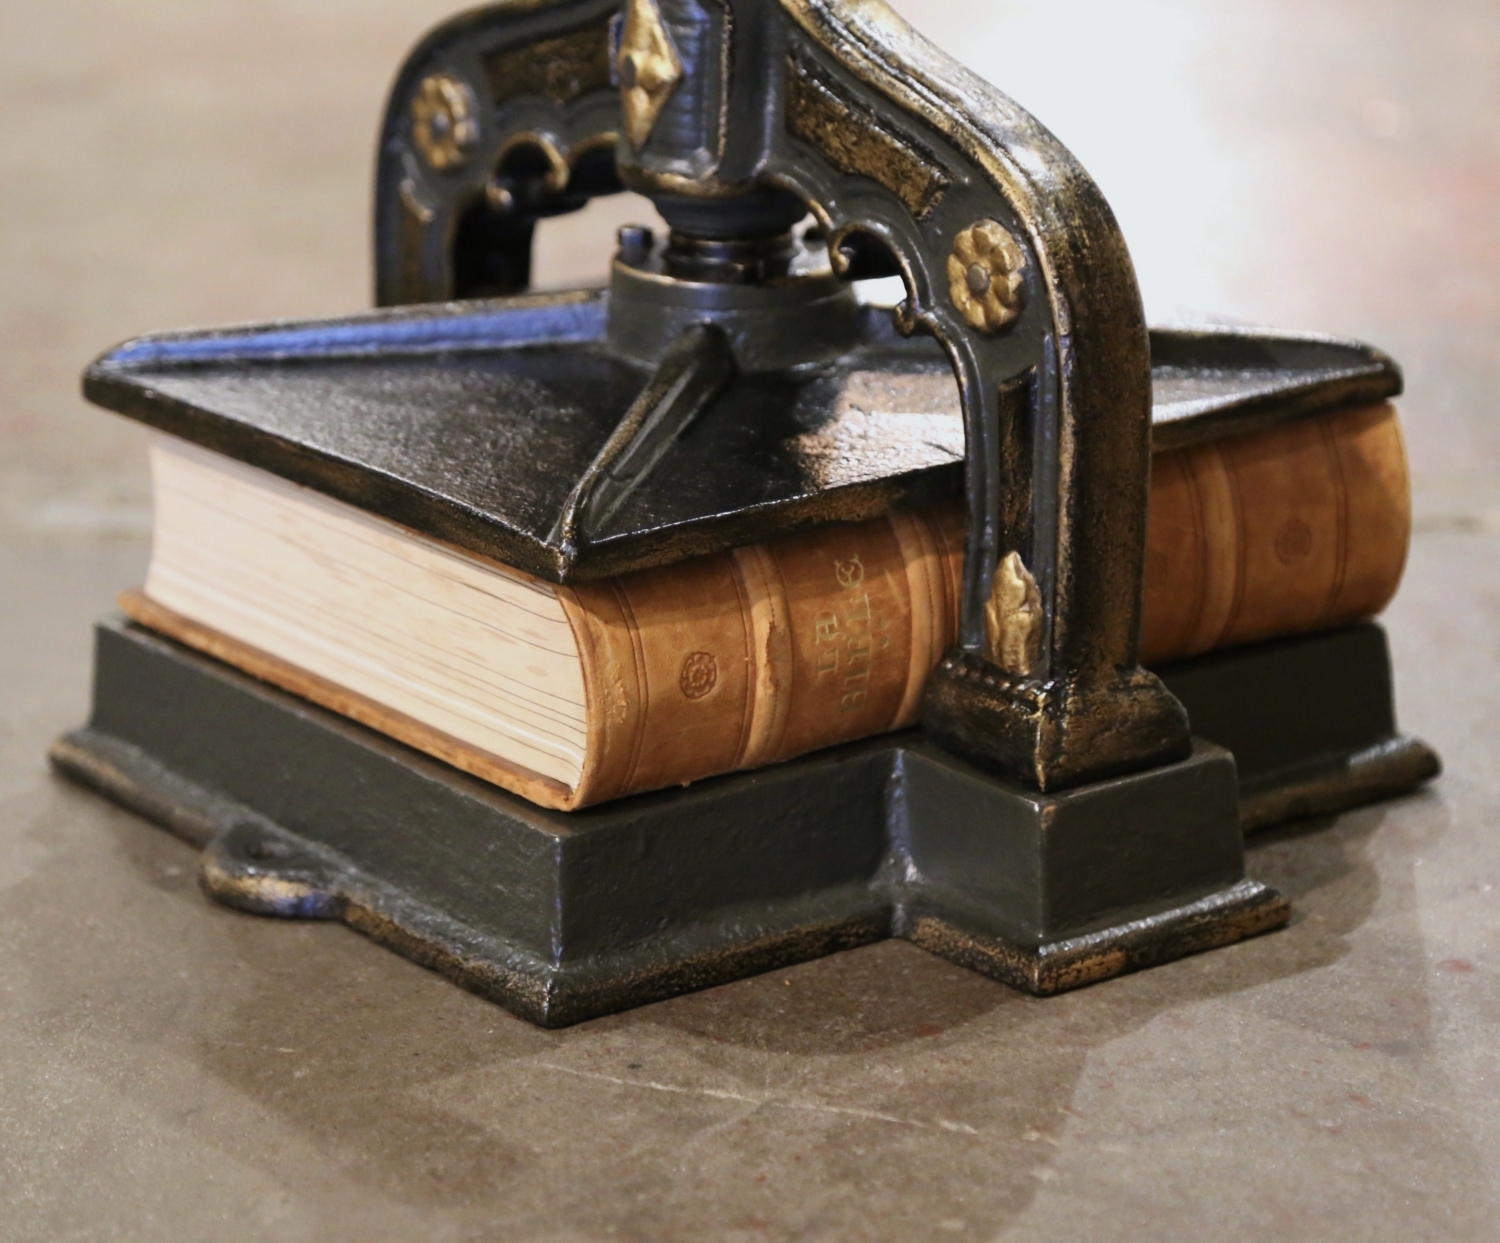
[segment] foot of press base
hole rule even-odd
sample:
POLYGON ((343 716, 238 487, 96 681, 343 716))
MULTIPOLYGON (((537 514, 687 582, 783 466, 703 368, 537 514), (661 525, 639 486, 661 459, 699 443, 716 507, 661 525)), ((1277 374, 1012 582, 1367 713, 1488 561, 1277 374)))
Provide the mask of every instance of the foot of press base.
POLYGON ((1049 996, 1243 940, 1284 926, 1290 915, 1290 904, 1276 890, 1248 879, 1196 901, 1090 933, 1039 944, 1012 943, 971 930, 961 917, 917 910, 906 913, 899 926, 901 936, 929 952, 1035 996, 1049 996))
POLYGON ((1186 761, 1045 796, 976 770, 912 732, 833 749, 800 760, 569 814, 544 810, 135 626, 110 621, 99 627, 93 721, 53 746, 54 768, 201 846, 203 888, 228 906, 274 916, 335 919, 540 1025, 558 1027, 896 935, 1031 993, 1053 993, 1261 933, 1286 921, 1286 903, 1244 876, 1234 761, 1223 749, 1201 741, 1186 761))

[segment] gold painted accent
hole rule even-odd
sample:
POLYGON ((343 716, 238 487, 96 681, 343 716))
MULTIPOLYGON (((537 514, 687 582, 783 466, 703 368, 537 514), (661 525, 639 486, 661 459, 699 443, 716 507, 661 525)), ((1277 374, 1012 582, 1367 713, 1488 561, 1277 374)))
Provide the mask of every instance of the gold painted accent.
POLYGON ((504 168, 508 157, 518 150, 529 149, 539 154, 546 163, 547 169, 543 179, 543 186, 550 192, 560 194, 565 190, 571 177, 571 167, 569 157, 554 137, 543 132, 527 130, 514 133, 507 137, 496 156, 495 162, 498 167, 504 168))
POLYGON ((400 199, 408 214, 418 223, 425 226, 432 223, 436 216, 436 211, 420 199, 414 179, 407 177, 400 184, 400 199))
POLYGON ((1012 235, 997 221, 984 219, 959 232, 947 263, 951 301, 972 327, 983 332, 994 332, 1013 321, 1020 314, 1022 273, 1026 265, 1025 253, 1012 235))
POLYGON ((1017 552, 1012 551, 1003 558, 995 573, 991 592, 985 608, 985 621, 989 660, 1010 674, 1023 677, 1028 676, 1035 670, 1040 649, 1044 616, 1040 594, 1035 580, 1017 552))
POLYGON ((413 303, 436 300, 440 295, 429 288, 424 271, 424 255, 428 228, 434 220, 437 213, 420 199, 414 179, 408 176, 401 181, 399 223, 400 257, 396 295, 400 302, 413 303))
POLYGON ((683 77, 683 66, 654 0, 630 0, 621 41, 618 65, 627 137, 637 152, 644 146, 661 112, 683 77))
POLYGON ((414 143, 428 165, 437 172, 451 171, 463 167, 479 140, 480 134, 477 100, 471 88, 460 79, 448 74, 433 74, 421 82, 411 104, 414 143))
POLYGON ((498 103, 523 94, 539 95, 557 105, 564 105, 591 91, 610 88, 611 84, 608 26, 601 25, 489 54, 483 60, 493 100, 498 103))
POLYGON ((787 132, 814 147, 834 168, 846 174, 869 177, 895 194, 918 220, 926 218, 940 200, 950 181, 931 159, 909 142, 892 134, 877 116, 842 96, 831 83, 814 74, 811 67, 793 58, 789 63, 786 121, 787 132))

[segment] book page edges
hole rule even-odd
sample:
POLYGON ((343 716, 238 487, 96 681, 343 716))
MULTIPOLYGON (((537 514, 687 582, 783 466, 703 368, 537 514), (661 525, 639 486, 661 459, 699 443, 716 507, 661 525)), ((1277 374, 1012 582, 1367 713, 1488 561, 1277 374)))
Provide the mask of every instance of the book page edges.
POLYGON ((127 590, 117 597, 118 606, 132 621, 266 683, 300 697, 376 731, 477 778, 497 786, 545 808, 566 811, 579 807, 582 781, 576 790, 483 750, 233 638, 187 618, 151 599, 140 590, 127 590))

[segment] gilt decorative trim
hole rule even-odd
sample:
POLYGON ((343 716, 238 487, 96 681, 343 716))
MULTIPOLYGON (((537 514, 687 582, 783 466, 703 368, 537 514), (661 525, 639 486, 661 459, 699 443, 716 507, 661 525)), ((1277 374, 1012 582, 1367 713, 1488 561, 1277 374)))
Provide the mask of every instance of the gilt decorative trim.
POLYGON ((654 0, 631 0, 626 15, 620 49, 618 66, 624 113, 626 134, 633 148, 638 151, 645 145, 661 113, 683 77, 683 65, 654 0))
POLYGON ((594 90, 609 89, 612 85, 609 30, 607 25, 598 25, 567 34, 490 53, 483 61, 493 100, 498 104, 518 96, 535 94, 561 107, 594 90))
POLYGON ((897 137, 870 112, 841 96, 832 83, 822 79, 812 68, 795 57, 790 59, 787 83, 786 127, 789 134, 811 145, 838 170, 847 174, 869 177, 896 195, 916 219, 925 219, 937 205, 950 182, 934 162, 908 141, 897 137))
POLYGON ((1037 583, 1017 552, 1012 551, 1003 558, 997 568, 985 612, 986 631, 990 661, 1013 676, 1028 677, 1034 672, 1040 651, 1044 616, 1041 598, 1037 583))
POLYGON ((1010 233, 998 222, 988 219, 979 221, 960 232, 955 239, 953 250, 947 262, 951 301, 970 326, 982 332, 992 333, 1009 324, 1020 315, 1022 274, 1026 264, 1025 253, 1010 233))
POLYGON ((462 80, 450 74, 440 73, 423 78, 411 103, 413 143, 429 167, 438 172, 455 171, 466 164, 480 137, 477 100, 472 89, 462 80))

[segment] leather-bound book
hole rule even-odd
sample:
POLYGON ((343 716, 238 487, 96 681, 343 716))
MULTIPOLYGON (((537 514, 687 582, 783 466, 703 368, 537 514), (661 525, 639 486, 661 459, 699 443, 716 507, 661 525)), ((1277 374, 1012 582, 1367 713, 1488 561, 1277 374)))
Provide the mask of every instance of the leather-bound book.
MULTIPOLYGON (((915 723, 925 678, 956 635, 964 516, 956 502, 894 510, 873 520, 822 526, 772 541, 570 586, 547 582, 240 461, 165 435, 152 443, 157 532, 147 584, 121 600, 126 613, 143 624, 547 807, 569 809, 774 761, 915 723)), ((1344 624, 1378 613, 1398 587, 1410 535, 1408 479, 1398 422, 1389 404, 1329 412, 1155 454, 1145 581, 1143 659, 1155 664, 1228 645, 1344 624)))
POLYGON ((1404 568, 1411 527, 1409 479, 1399 422, 1391 405, 1334 412, 1154 455, 1148 531, 1142 658, 1148 666, 1234 644, 1339 625, 1378 614, 1394 595, 1404 568))

